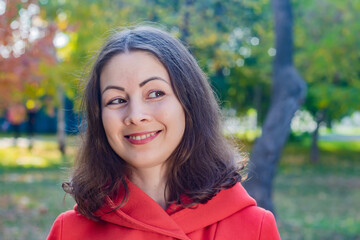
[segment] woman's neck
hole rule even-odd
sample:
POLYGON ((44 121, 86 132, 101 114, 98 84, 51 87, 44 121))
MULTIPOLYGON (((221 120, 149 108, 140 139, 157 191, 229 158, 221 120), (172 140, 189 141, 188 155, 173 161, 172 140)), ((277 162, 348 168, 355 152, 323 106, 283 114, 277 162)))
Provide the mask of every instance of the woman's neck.
POLYGON ((165 190, 166 183, 166 179, 165 168, 159 167, 155 167, 150 169, 149 168, 143 169, 133 169, 132 174, 131 172, 130 180, 142 190, 155 201, 164 209, 168 208, 167 207, 167 202, 165 190))

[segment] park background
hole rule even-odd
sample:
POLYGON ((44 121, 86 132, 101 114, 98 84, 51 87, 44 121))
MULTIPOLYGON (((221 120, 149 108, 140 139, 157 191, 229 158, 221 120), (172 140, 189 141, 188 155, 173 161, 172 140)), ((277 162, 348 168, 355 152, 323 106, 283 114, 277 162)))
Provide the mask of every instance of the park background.
POLYGON ((0 0, 0 239, 45 239, 53 221, 59 213, 73 207, 74 201, 61 190, 61 183, 66 180, 78 145, 81 139, 78 133, 81 116, 79 109, 82 82, 98 49, 109 34, 119 27, 147 23, 163 28, 182 40, 190 49, 207 75, 221 103, 224 116, 224 134, 238 142, 241 151, 255 157, 255 146, 265 150, 270 142, 260 138, 267 133, 276 149, 272 159, 261 158, 273 167, 274 178, 269 181, 280 233, 283 239, 360 239, 360 40, 360 1, 311 0, 226 0, 113 0, 0 0), (274 72, 283 70, 280 59, 285 56, 285 63, 296 69, 295 76, 298 82, 279 80, 274 72), (274 109, 280 120, 275 128, 280 129, 280 135, 272 138, 270 112, 274 109), (285 41, 281 43, 281 24, 285 24, 285 41), (286 107, 287 100, 296 102, 295 106, 286 107), (286 82, 301 86, 307 86, 293 89, 286 82), (276 23, 276 16, 286 16, 282 21, 276 23), (281 92, 288 90, 289 94, 279 99, 281 92), (280 121, 285 115, 290 121, 280 121))

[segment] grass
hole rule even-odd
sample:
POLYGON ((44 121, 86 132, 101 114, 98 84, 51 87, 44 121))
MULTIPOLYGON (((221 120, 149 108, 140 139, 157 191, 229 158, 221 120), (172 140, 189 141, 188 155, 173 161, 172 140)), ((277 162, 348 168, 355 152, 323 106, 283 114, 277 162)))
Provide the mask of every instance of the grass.
MULTIPOLYGON (((277 217, 279 229, 282 239, 346 239, 353 240, 360 239, 360 144, 356 142, 320 142, 321 152, 321 158, 317 164, 312 164, 309 160, 308 141, 290 143, 286 146, 280 163, 274 185, 274 200, 277 212, 277 217)), ((68 160, 74 157, 75 147, 68 148, 68 158, 62 159, 57 147, 54 136, 47 137, 36 140, 32 151, 26 147, 0 146, 0 240, 25 240, 45 239, 56 216, 60 213, 73 207, 74 202, 68 195, 63 203, 64 193, 61 188, 61 184, 67 177, 68 160)), ((71 137, 68 145, 73 146, 77 141, 76 137, 71 137)))
POLYGON ((15 141, 12 137, 4 137, 0 138, 0 172, 7 169, 12 170, 16 168, 20 169, 37 168, 52 168, 61 166, 65 162, 70 162, 74 155, 76 150, 75 146, 77 141, 79 137, 73 136, 68 137, 67 142, 67 154, 64 158, 58 150, 58 145, 55 137, 53 136, 44 135, 40 137, 36 138, 32 141, 33 143, 31 148, 29 147, 30 141, 26 138, 19 138, 15 141))
POLYGON ((29 149, 25 139, 19 139, 18 146, 13 146, 12 140, 8 137, 3 137, 0 141, 0 201, 0 240, 25 240, 45 239, 53 222, 58 214, 73 207, 75 202, 68 196, 64 202, 64 193, 61 188, 61 184, 66 178, 69 159, 73 158, 75 150, 74 145, 75 140, 74 137, 69 138, 68 156, 64 159, 57 148, 55 137, 43 136, 34 141, 33 148, 29 149))
POLYGON ((45 239, 53 221, 59 213, 72 208, 74 202, 70 197, 63 203, 64 194, 61 189, 61 185, 64 174, 59 170, 54 168, 50 170, 45 169, 37 170, 28 170, 5 173, 1 174, 0 207, 0 230, 1 234, 0 239, 9 240, 26 240, 45 239))
POLYGON ((283 239, 350 239, 348 240, 360 239, 360 200, 360 150, 359 143, 349 142, 345 144, 342 142, 321 142, 320 146, 322 150, 320 160, 317 164, 309 162, 309 151, 306 143, 302 145, 296 144, 288 144, 285 149, 279 167, 274 186, 275 190, 274 195, 274 200, 277 211, 280 232, 283 239))

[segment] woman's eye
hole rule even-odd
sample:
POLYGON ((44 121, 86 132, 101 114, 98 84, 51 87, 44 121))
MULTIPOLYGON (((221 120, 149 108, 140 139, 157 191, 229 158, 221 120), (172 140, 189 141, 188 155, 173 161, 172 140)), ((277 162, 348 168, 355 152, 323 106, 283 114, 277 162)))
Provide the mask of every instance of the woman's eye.
POLYGON ((127 102, 125 99, 117 98, 115 99, 114 99, 110 101, 109 101, 107 105, 109 105, 122 104, 127 102))
POLYGON ((160 97, 164 95, 165 95, 165 93, 161 91, 154 91, 150 93, 148 97, 151 98, 155 98, 160 97))

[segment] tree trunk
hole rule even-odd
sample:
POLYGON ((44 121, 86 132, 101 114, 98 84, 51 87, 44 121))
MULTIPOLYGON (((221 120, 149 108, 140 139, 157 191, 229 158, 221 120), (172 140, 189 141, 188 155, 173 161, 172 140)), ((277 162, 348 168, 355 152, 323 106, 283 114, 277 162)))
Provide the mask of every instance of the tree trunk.
POLYGON ((261 123, 262 119, 262 107, 261 109, 262 101, 262 88, 260 84, 259 84, 255 86, 255 90, 254 94, 253 103, 257 112, 257 124, 261 123))
POLYGON ((61 153, 63 158, 65 157, 65 152, 66 146, 65 142, 66 138, 65 127, 65 122, 64 103, 64 94, 60 86, 58 89, 58 91, 59 103, 57 115, 57 135, 59 147, 59 149, 61 153))
POLYGON ((316 163, 319 161, 319 149, 318 145, 319 131, 320 125, 325 119, 325 112, 324 110, 319 112, 316 115, 316 128, 313 133, 312 137, 312 141, 310 155, 311 162, 316 163))
POLYGON ((320 122, 318 121, 316 121, 317 126, 312 135, 312 140, 310 156, 311 162, 316 163, 318 162, 319 158, 318 138, 319 132, 320 122))
POLYGON ((293 59, 292 16, 290 0, 273 0, 272 2, 275 19, 276 53, 273 68, 273 82, 272 99, 269 111, 263 125, 261 137, 256 141, 250 156, 250 163, 248 169, 248 179, 244 184, 249 193, 257 200, 258 205, 273 212, 274 210, 272 199, 272 185, 281 152, 290 132, 290 123, 295 113, 303 102, 306 94, 306 85, 304 81, 293 66, 293 59))

